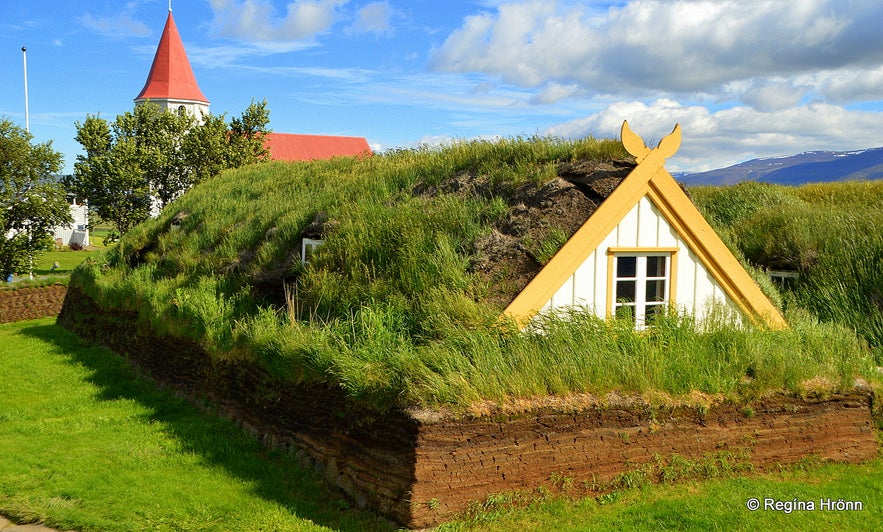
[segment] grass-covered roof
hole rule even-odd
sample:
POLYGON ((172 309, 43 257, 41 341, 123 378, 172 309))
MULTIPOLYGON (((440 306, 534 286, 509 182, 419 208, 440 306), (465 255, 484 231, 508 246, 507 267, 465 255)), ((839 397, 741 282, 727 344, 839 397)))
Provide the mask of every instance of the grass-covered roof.
MULTIPOLYGON (((379 407, 447 404, 464 406, 489 399, 499 400, 581 392, 640 391, 730 393, 799 383, 818 374, 840 384, 868 371, 863 356, 843 357, 834 366, 803 362, 765 371, 768 346, 784 356, 809 358, 798 319, 794 330, 755 334, 778 335, 776 340, 751 340, 723 326, 717 339, 697 333, 687 317, 672 317, 672 323, 646 335, 582 314, 543 324, 543 334, 520 333, 500 325, 500 312, 625 176, 633 165, 619 142, 610 140, 511 139, 494 142, 463 142, 446 147, 396 151, 361 159, 345 158, 307 163, 265 163, 226 173, 189 191, 155 218, 133 229, 106 258, 106 262, 80 268, 72 281, 105 308, 137 310, 140 321, 158 334, 184 337, 198 342, 217 359, 248 359, 293 382, 318 381, 343 388, 351 396, 379 407), (304 266, 300 260, 301 236, 323 231, 325 243, 304 266), (731 354, 724 370, 720 367, 721 348, 731 354), (749 366, 753 375, 747 385, 743 379, 749 366)), ((860 354, 855 336, 835 329, 811 329, 818 346, 860 354)))
POLYGON ((191 191, 156 219, 134 230, 120 245, 110 262, 150 268, 155 280, 188 282, 210 278, 222 283, 229 295, 247 289, 256 305, 285 304, 287 290, 301 317, 344 318, 364 305, 384 302, 408 308, 415 331, 422 331, 440 310, 433 306, 465 297, 491 312, 500 312, 633 167, 617 142, 589 140, 571 143, 545 140, 511 141, 466 143, 439 150, 404 151, 365 159, 342 158, 307 164, 264 164, 226 175, 191 191), (309 267, 300 263, 301 236, 318 237, 321 231, 325 244, 311 259, 309 267))

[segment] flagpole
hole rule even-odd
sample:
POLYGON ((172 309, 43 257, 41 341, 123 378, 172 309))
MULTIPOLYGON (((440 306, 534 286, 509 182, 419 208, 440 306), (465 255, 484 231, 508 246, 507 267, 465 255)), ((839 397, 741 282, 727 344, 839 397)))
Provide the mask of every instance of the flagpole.
POLYGON ((26 132, 30 133, 29 132, 29 120, 28 97, 28 85, 27 66, 26 51, 26 47, 23 46, 21 49, 23 56, 24 80, 25 111, 25 120, 26 132))

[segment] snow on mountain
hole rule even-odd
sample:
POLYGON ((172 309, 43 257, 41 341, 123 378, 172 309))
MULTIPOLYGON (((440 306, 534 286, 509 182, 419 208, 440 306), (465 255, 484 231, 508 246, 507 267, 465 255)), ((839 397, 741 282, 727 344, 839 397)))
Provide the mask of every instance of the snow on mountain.
POLYGON ((837 152, 831 151, 810 151, 791 156, 754 159, 725 168, 696 173, 679 173, 674 177, 687 185, 729 185, 746 180, 750 180, 789 185, 797 185, 810 182, 824 182, 883 178, 883 147, 869 149, 837 152))

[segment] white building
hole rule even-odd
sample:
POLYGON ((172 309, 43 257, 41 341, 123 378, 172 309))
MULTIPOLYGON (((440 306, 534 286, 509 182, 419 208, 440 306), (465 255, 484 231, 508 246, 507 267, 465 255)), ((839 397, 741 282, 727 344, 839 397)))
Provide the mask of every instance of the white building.
POLYGON ((57 246, 77 246, 84 248, 90 245, 90 236, 88 226, 88 205, 84 203, 78 203, 77 198, 69 195, 70 209, 70 213, 73 220, 70 225, 61 225, 56 227, 53 231, 53 238, 57 246))

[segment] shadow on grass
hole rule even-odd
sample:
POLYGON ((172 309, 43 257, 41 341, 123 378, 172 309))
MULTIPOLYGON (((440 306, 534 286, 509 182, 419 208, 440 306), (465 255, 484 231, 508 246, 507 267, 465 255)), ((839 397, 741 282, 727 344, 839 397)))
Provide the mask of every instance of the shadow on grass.
POLYGON ((75 363, 83 365, 93 371, 88 381, 101 389, 99 400, 133 399, 151 410, 150 420, 162 423, 173 436, 180 441, 185 452, 192 452, 202 457, 207 464, 220 467, 240 479, 253 484, 258 496, 279 504, 298 517, 332 529, 344 531, 396 530, 393 524, 367 511, 353 509, 348 501, 327 485, 317 473, 303 468, 291 454, 265 449, 252 437, 229 421, 206 413, 138 374, 125 359, 109 350, 92 345, 57 324, 26 327, 21 333, 59 347, 75 363))

